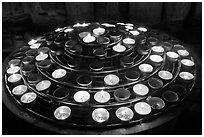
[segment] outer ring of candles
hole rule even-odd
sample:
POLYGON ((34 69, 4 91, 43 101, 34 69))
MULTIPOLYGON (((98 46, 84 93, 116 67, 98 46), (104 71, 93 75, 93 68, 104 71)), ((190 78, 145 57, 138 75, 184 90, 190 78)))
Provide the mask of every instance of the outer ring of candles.
POLYGON ((16 66, 15 66, 8 68, 6 72, 8 73, 6 74, 14 74, 19 72, 20 71, 20 67, 16 66))
POLYGON ((53 96, 58 99, 65 99, 69 94, 69 89, 68 88, 60 87, 61 88, 57 88, 53 93, 53 96))
POLYGON ((147 99, 148 102, 152 108, 152 109, 159 110, 165 107, 165 103, 161 98, 157 97, 151 97, 147 99))
POLYGON ((99 123, 102 123, 108 120, 109 119, 109 115, 110 115, 108 111, 109 110, 107 110, 103 108, 99 108, 95 109, 92 113, 92 116, 93 120, 99 123))
POLYGON ((173 75, 168 71, 162 70, 158 72, 158 76, 162 79, 165 80, 169 80, 173 78, 173 75))
POLYGON ((116 116, 122 121, 129 121, 133 118, 134 114, 132 110, 130 108, 126 107, 121 107, 117 109, 115 113, 116 116))
POLYGON ((174 85, 171 87, 171 91, 173 91, 177 93, 177 94, 183 96, 181 95, 185 95, 187 92, 186 88, 184 86, 180 85, 174 85))
POLYGON ((118 84, 119 82, 119 77, 118 76, 113 74, 108 74, 110 75, 106 75, 104 78, 104 81, 106 85, 113 86, 118 84), (112 80, 112 78, 113 78, 113 79, 112 80))
POLYGON ((192 80, 194 77, 194 75, 188 72, 180 72, 179 75, 181 79, 186 80, 192 80))
POLYGON ((25 93, 22 97, 21 95, 21 102, 24 103, 30 103, 34 101, 37 97, 37 94, 33 92, 27 92, 29 93, 25 93))
POLYGON ((90 96, 89 92, 85 91, 79 91, 75 93, 74 96, 74 100, 79 103, 83 103, 87 102, 90 98, 90 96))
POLYGON ((140 64, 139 67, 140 71, 142 71, 144 73, 151 73, 153 71, 153 67, 151 65, 147 64, 140 64))
POLYGON ((133 89, 134 93, 135 93, 140 96, 143 96, 148 94, 149 93, 149 89, 146 85, 142 84, 137 84, 133 86, 133 89))
POLYGON ((191 67, 195 65, 194 62, 188 59, 182 59, 181 62, 182 64, 188 67, 191 67))
POLYGON ((11 65, 15 66, 19 66, 20 65, 20 61, 22 60, 19 59, 13 59, 8 62, 8 66, 12 66, 11 65))
POLYGON ((71 114, 71 109, 67 106, 61 106, 57 108, 54 112, 54 117, 59 120, 64 120, 68 118, 71 114))
POLYGON ((144 102, 139 102, 135 104, 134 107, 135 110, 138 114, 142 115, 146 115, 150 113, 151 113, 151 107, 148 103, 144 102))
POLYGON ((66 76, 67 72, 65 69, 56 69, 54 72, 53 70, 52 77, 56 79, 60 79, 66 76))
POLYGON ((51 84, 52 83, 48 80, 43 80, 39 82, 38 82, 36 86, 36 89, 41 92, 46 90, 50 88, 51 84))
POLYGON ((12 93, 15 95, 20 95, 24 94, 27 90, 27 86, 23 85, 19 85, 17 86, 12 89, 12 93))
POLYGON ((128 99, 129 99, 131 93, 130 92, 130 91, 124 88, 119 88, 114 91, 114 96, 117 101, 124 101, 128 99))
POLYGON ((110 94, 108 92, 104 91, 99 91, 94 94, 94 98, 97 102, 101 103, 105 103, 109 101, 110 99, 110 94))
POLYGON ((161 80, 157 78, 150 78, 148 81, 148 85, 153 89, 158 89, 162 87, 163 85, 163 84, 162 80, 161 80))
POLYGON ((179 96, 177 95, 178 94, 172 91, 168 90, 169 91, 165 91, 162 95, 162 96, 164 99, 165 100, 168 102, 172 103, 175 102, 179 99, 179 96))
POLYGON ((13 74, 8 77, 8 82, 12 83, 16 83, 20 81, 22 77, 20 74, 13 74))

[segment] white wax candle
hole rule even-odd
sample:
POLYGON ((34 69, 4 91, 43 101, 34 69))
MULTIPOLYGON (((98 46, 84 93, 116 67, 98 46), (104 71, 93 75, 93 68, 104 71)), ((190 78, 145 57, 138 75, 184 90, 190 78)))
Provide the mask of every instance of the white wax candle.
POLYGON ((179 75, 182 79, 186 80, 190 80, 194 78, 193 74, 192 74, 188 72, 180 72, 179 75))
POLYGON ((154 46, 150 49, 152 49, 152 51, 159 53, 163 53, 164 52, 164 48, 161 46, 154 46))
POLYGON ((159 63, 163 61, 163 58, 161 56, 157 55, 150 55, 150 60, 156 63, 159 63))
POLYGON ((36 61, 40 61, 44 60, 48 58, 48 54, 45 54, 41 52, 40 54, 36 56, 36 61))
POLYGON ((83 38, 83 42, 88 43, 94 42, 96 39, 95 37, 90 35, 89 33, 87 36, 83 38))
POLYGON ((132 26, 133 28, 134 24, 130 23, 127 23, 124 25, 128 26, 132 26))
POLYGON ((99 123, 101 123, 107 121, 109 118, 109 113, 106 109, 102 108, 98 108, 96 109, 92 112, 92 116, 93 120, 99 123))
POLYGON ((134 108, 137 113, 141 115, 146 115, 150 113, 151 111, 151 106, 145 102, 139 102, 135 104, 134 108))
POLYGON ((10 67, 17 66, 19 66, 20 62, 20 59, 13 59, 9 61, 8 64, 10 67))
POLYGON ((44 80, 40 81, 38 84, 37 82, 36 88, 38 91, 42 91, 47 89, 51 86, 51 82, 48 80, 44 80))
POLYGON ((127 107, 121 107, 117 109, 115 113, 118 118, 123 121, 128 121, 132 119, 134 115, 133 111, 129 108, 127 107))
POLYGON ((12 83, 17 82, 23 77, 19 74, 13 74, 8 77, 8 81, 12 83))
POLYGON ((133 91, 138 95, 143 96, 148 94, 149 90, 149 89, 146 85, 142 84, 137 84, 133 86, 133 91))
POLYGON ((106 76, 105 75, 104 80, 105 84, 113 86, 114 85, 118 84, 119 82, 119 77, 113 74, 110 74, 106 76))
POLYGON ((107 23, 102 23, 101 25, 105 26, 106 27, 115 27, 115 25, 107 23))
POLYGON ((36 93, 32 92, 27 92, 29 93, 25 93, 21 98, 21 102, 24 103, 30 103, 34 101, 36 99, 37 95, 36 93))
POLYGON ((27 43, 30 45, 32 45, 36 43, 38 41, 33 39, 27 43))
POLYGON ((188 66, 194 66, 195 65, 194 62, 188 59, 182 59, 181 62, 183 65, 188 66))
POLYGON ((186 50, 179 50, 177 51, 179 55, 184 56, 188 56, 189 54, 190 53, 186 50))
POLYGON ((124 40, 123 38, 123 43, 128 44, 132 44, 130 45, 135 44, 135 40, 131 38, 125 38, 124 40))
POLYGON ((11 64, 10 68, 7 69, 7 73, 9 74, 13 74, 19 72, 20 68, 21 67, 15 66, 14 66, 11 64))
POLYGON ((65 33, 70 32, 74 30, 73 28, 66 28, 64 31, 65 33))
POLYGON ((138 31, 146 32, 147 30, 147 29, 143 27, 140 27, 136 29, 140 30, 138 31))
POLYGON ((14 87, 12 91, 13 94, 16 95, 20 95, 24 94, 27 90, 27 86, 23 85, 19 85, 15 87, 14 87))
POLYGON ((80 34, 79 32, 79 37, 82 39, 88 35, 90 35, 90 32, 81 32, 80 34))
POLYGON ((54 115, 56 119, 60 120, 64 120, 68 118, 71 114, 71 109, 67 106, 62 106, 58 107, 54 112, 54 115))
POLYGON ((131 26, 125 26, 125 28, 129 30, 133 30, 133 27, 131 26))
POLYGON ((121 25, 125 25, 125 23, 117 23, 115 24, 121 25))
POLYGON ((158 74, 160 78, 165 80, 169 80, 173 78, 173 75, 168 71, 162 70, 158 72, 158 74))
POLYGON ((37 43, 30 45, 30 49, 38 49, 41 45, 41 43, 37 43))
POLYGON ((98 91, 100 92, 95 93, 94 98, 97 102, 101 103, 105 103, 109 101, 110 99, 110 94, 108 92, 101 90, 103 91, 98 91))
POLYGON ((126 49, 126 47, 122 45, 118 44, 114 46, 113 45, 113 50, 120 53, 125 51, 126 49))
POLYGON ((151 65, 147 64, 143 64, 139 65, 139 67, 140 71, 144 72, 148 72, 149 73, 153 71, 153 67, 151 65))
POLYGON ((63 28, 58 28, 54 31, 57 32, 62 32, 63 30, 63 28))
POLYGON ((58 79, 64 77, 66 74, 67 73, 66 70, 62 69, 58 69, 56 70, 52 73, 52 77, 56 79, 58 79))
POLYGON ((83 103, 89 100, 90 99, 90 95, 89 92, 85 91, 79 91, 75 93, 74 96, 74 100, 79 103, 83 103))
POLYGON ((179 56, 177 53, 169 51, 169 52, 166 53, 167 56, 173 59, 177 59, 179 56))
POLYGON ((97 35, 101 35, 105 33, 105 29, 100 27, 99 28, 95 28, 93 31, 94 34, 97 35))
POLYGON ((139 35, 140 34, 139 31, 135 30, 129 32, 131 33, 131 34, 135 36, 139 35))

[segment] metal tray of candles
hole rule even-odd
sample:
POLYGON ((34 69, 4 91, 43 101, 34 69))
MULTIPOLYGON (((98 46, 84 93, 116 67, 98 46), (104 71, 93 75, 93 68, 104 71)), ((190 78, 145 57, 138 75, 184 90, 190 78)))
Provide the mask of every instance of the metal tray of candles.
POLYGON ((57 29, 51 32, 47 33, 43 36, 30 41, 23 47, 10 55, 5 74, 5 84, 9 94, 13 100, 17 102, 19 106, 43 120, 47 120, 63 127, 67 126, 72 127, 102 128, 120 126, 126 126, 154 118, 178 105, 189 93, 194 85, 196 77, 196 66, 190 53, 185 49, 184 44, 169 35, 147 28, 128 23, 118 23, 114 24, 102 23, 84 23, 57 29))

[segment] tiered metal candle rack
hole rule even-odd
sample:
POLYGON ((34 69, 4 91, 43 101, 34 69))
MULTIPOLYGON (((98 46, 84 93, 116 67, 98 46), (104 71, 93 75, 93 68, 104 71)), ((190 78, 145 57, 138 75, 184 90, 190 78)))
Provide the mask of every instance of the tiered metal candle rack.
POLYGON ((196 75, 196 66, 191 55, 185 48, 184 44, 166 34, 148 28, 123 23, 112 24, 104 23, 84 23, 57 29, 31 41, 20 49, 15 51, 10 55, 4 75, 6 88, 11 99, 17 102, 18 106, 35 115, 43 120, 47 120, 61 127, 76 127, 99 128, 135 125, 149 119, 159 117, 159 115, 173 108, 181 102, 188 94, 194 86, 196 75))

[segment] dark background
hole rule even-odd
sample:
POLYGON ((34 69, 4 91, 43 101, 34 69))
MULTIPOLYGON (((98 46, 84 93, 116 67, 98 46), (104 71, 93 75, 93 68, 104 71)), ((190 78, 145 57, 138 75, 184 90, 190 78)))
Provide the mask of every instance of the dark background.
MULTIPOLYGON (((3 2, 2 5, 2 38, 2 51, 3 61, 14 49, 22 47, 25 42, 29 41, 32 37, 41 35, 46 32, 57 27, 66 26, 79 22, 123 22, 140 23, 171 35, 179 39, 190 46, 189 47, 195 55, 198 62, 199 70, 201 73, 202 51, 202 3, 190 2, 175 2, 171 3, 163 2, 130 3, 124 2, 113 2, 103 3, 97 2, 93 3, 89 2, 85 3, 66 3, 62 2, 58 3, 48 2, 50 3, 36 2, 24 2, 26 3, 19 2, 13 3, 3 2)), ((202 99, 201 95, 202 87, 201 83, 202 79, 200 76, 198 79, 199 87, 193 90, 193 96, 188 100, 192 105, 180 115, 177 119, 158 128, 141 134, 202 134, 202 99), (174 127, 170 130, 169 126, 172 126, 172 122, 174 127)), ((3 134, 52 134, 52 133, 42 130, 29 124, 18 118, 14 115, 3 105, 2 109, 3 121, 2 126, 3 130, 3 134)))

